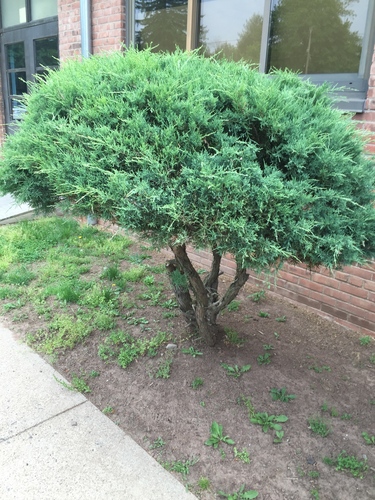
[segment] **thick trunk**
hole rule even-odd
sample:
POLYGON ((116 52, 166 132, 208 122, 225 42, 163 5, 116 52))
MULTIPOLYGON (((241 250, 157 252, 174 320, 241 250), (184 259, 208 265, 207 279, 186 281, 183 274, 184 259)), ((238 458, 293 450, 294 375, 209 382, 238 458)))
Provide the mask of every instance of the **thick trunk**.
POLYGON ((216 320, 218 315, 237 295, 242 286, 246 283, 248 276, 245 269, 237 265, 237 271, 233 282, 226 291, 220 300, 218 290, 218 278, 220 274, 221 255, 213 248, 213 258, 211 270, 203 282, 192 264, 187 254, 185 245, 170 246, 175 256, 175 260, 169 261, 166 266, 169 273, 178 304, 191 326, 196 326, 200 335, 209 346, 214 346, 216 341, 216 320), (192 291, 194 296, 194 301, 190 294, 189 287, 192 291))

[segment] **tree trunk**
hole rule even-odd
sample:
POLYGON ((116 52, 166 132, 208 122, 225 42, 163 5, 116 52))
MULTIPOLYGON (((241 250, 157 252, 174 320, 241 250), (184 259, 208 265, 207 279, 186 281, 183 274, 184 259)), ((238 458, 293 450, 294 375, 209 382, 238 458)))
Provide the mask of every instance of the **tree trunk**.
POLYGON ((179 306, 191 326, 196 326, 199 333, 208 346, 214 346, 216 342, 216 320, 218 315, 237 295, 239 291, 246 282, 248 278, 247 270, 237 265, 236 274, 234 280, 226 291, 220 300, 218 292, 218 278, 221 273, 220 270, 221 256, 215 247, 213 250, 213 257, 211 270, 203 282, 192 264, 187 254, 185 245, 170 246, 175 256, 175 260, 168 261, 166 265, 176 297, 179 306), (189 288, 193 291, 194 301, 190 293, 189 288))

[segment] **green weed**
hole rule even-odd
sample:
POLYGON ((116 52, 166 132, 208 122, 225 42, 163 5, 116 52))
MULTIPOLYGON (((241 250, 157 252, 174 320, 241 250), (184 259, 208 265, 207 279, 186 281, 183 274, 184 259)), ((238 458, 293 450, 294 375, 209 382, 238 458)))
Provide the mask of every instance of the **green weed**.
POLYGON ((167 462, 162 462, 161 464, 166 470, 176 472, 182 474, 183 477, 186 477, 190 472, 190 467, 194 466, 199 460, 198 458, 191 458, 193 459, 179 460, 178 460, 170 462, 166 461, 167 462))
POLYGON ((200 387, 202 387, 204 382, 202 378, 197 377, 197 378, 194 379, 191 384, 191 387, 196 390, 197 389, 200 387))
POLYGON ((250 457, 248 452, 246 449, 242 449, 240 452, 235 446, 233 450, 235 458, 239 460, 244 463, 250 463, 250 457))
POLYGON ((240 302, 235 300, 234 300, 227 306, 227 310, 230 312, 238 311, 238 310, 240 306, 240 302))
POLYGON ((350 472, 353 477, 363 478, 365 474, 368 469, 367 460, 359 460, 354 456, 349 456, 344 450, 335 458, 324 457, 323 462, 326 464, 335 467, 336 471, 341 471, 350 472))
POLYGON ((270 316, 270 314, 268 312, 260 311, 258 314, 259 317, 265 318, 269 318, 270 316))
POLYGON ((284 402, 288 402, 296 398, 296 395, 291 394, 287 394, 286 388, 284 387, 280 389, 274 388, 273 387, 270 391, 271 396, 273 401, 277 401, 278 400, 284 402))
POLYGON ((267 365, 271 363, 271 356, 268 352, 266 353, 257 357, 257 361, 259 365, 267 365))
POLYGON ((182 353, 191 355, 193 357, 202 356, 203 354, 203 353, 197 350, 192 346, 191 347, 182 349, 182 353))
POLYGON ((283 316, 275 318, 275 321, 280 322, 286 322, 287 319, 285 315, 283 315, 283 316))
POLYGON ((331 370, 332 369, 328 366, 324 365, 323 366, 311 365, 313 366, 309 366, 309 370, 312 370, 316 372, 317 373, 322 373, 324 371, 330 372, 331 370))
POLYGON ((371 337, 367 335, 368 336, 364 336, 360 338, 360 345, 363 346, 367 346, 372 342, 372 338, 371 337))
POLYGON ((210 437, 204 444, 208 446, 213 446, 213 448, 217 449, 220 443, 225 443, 229 445, 233 445, 235 444, 233 440, 229 438, 229 436, 224 435, 223 430, 223 426, 214 421, 211 426, 210 431, 210 437))
POLYGON ((262 427, 263 432, 267 433, 270 428, 277 431, 281 431, 282 429, 281 423, 288 421, 288 417, 284 415, 269 415, 265 412, 256 413, 250 418, 250 422, 254 424, 259 425, 262 427))
POLYGON ((160 437, 156 438, 150 446, 149 448, 152 449, 158 449, 164 447, 166 443, 165 442, 162 438, 162 437, 158 436, 160 437))
POLYGON ((114 412, 114 408, 112 406, 108 406, 106 407, 101 411, 106 415, 108 415, 113 413, 114 412))
POLYGON ((369 445, 375 445, 375 437, 374 435, 370 436, 368 433, 364 432, 363 431, 361 435, 365 441, 366 444, 369 445))
POLYGON ((226 371, 228 376, 231 376, 235 378, 239 378, 243 373, 247 372, 251 369, 251 365, 245 365, 241 367, 237 365, 231 366, 227 364, 223 363, 221 363, 221 367, 226 371))
POLYGON ((199 488, 203 491, 210 489, 211 484, 209 479, 207 477, 203 477, 203 476, 199 478, 198 483, 197 483, 199 488))
POLYGON ((330 434, 331 430, 326 420, 319 416, 315 416, 308 419, 309 427, 313 433, 320 435, 322 437, 326 437, 330 434))
POLYGON ((256 292, 248 296, 252 301, 256 303, 259 302, 265 298, 266 294, 267 293, 263 290, 256 292))
POLYGON ((239 337, 239 335, 237 331, 233 329, 228 327, 224 327, 224 330, 227 341, 233 344, 238 345, 242 345, 245 341, 244 339, 239 337))
POLYGON ((245 485, 242 485, 238 491, 233 493, 227 494, 222 491, 218 491, 218 494, 223 497, 227 498, 229 500, 251 500, 257 498, 259 493, 255 490, 246 490, 245 492, 245 485))

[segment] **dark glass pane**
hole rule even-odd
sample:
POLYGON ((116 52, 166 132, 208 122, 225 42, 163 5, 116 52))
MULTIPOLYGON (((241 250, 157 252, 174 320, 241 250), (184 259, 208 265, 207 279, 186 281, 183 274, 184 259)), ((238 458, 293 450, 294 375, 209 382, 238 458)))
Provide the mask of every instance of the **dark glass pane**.
POLYGON ((25 112, 27 110, 26 109, 22 101, 18 99, 14 99, 12 97, 10 101, 11 107, 11 120, 20 120, 25 112))
POLYGON ((17 42, 19 43, 10 44, 6 46, 7 52, 7 69, 11 69, 24 68, 25 66, 25 57, 24 42, 17 42))
POLYGON ((25 81, 26 79, 26 73, 25 71, 22 71, 18 72, 10 72, 9 75, 9 94, 12 95, 21 95, 27 92, 27 86, 25 81))
POLYGON ((158 46, 155 50, 172 52, 178 47, 184 50, 186 46, 187 14, 187 0, 135 0, 135 41, 136 45, 140 50, 150 45, 158 46))
POLYGON ((357 73, 359 68, 369 0, 311 0, 307 2, 299 0, 273 0, 272 5, 268 67, 286 68, 306 74, 349 73, 357 73))
POLYGON ((35 59, 37 67, 44 66, 56 66, 58 63, 57 59, 59 55, 58 50, 58 41, 57 37, 48 37, 50 38, 39 39, 34 41, 35 45, 35 59))
POLYGON ((248 62, 259 64, 263 23, 264 0, 250 2, 247 0, 201 0, 199 44, 206 55, 209 56, 220 52, 222 57, 238 61, 242 59, 248 62))

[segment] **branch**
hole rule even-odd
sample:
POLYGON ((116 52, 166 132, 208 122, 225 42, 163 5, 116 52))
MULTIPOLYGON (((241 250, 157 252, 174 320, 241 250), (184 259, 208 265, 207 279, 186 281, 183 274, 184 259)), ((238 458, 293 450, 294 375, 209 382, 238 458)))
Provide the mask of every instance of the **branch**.
POLYGON ((225 294, 222 299, 211 305, 213 313, 217 315, 220 311, 226 307, 238 294, 240 290, 247 281, 249 276, 246 269, 239 266, 237 262, 236 273, 235 278, 231 284, 228 288, 225 294))

